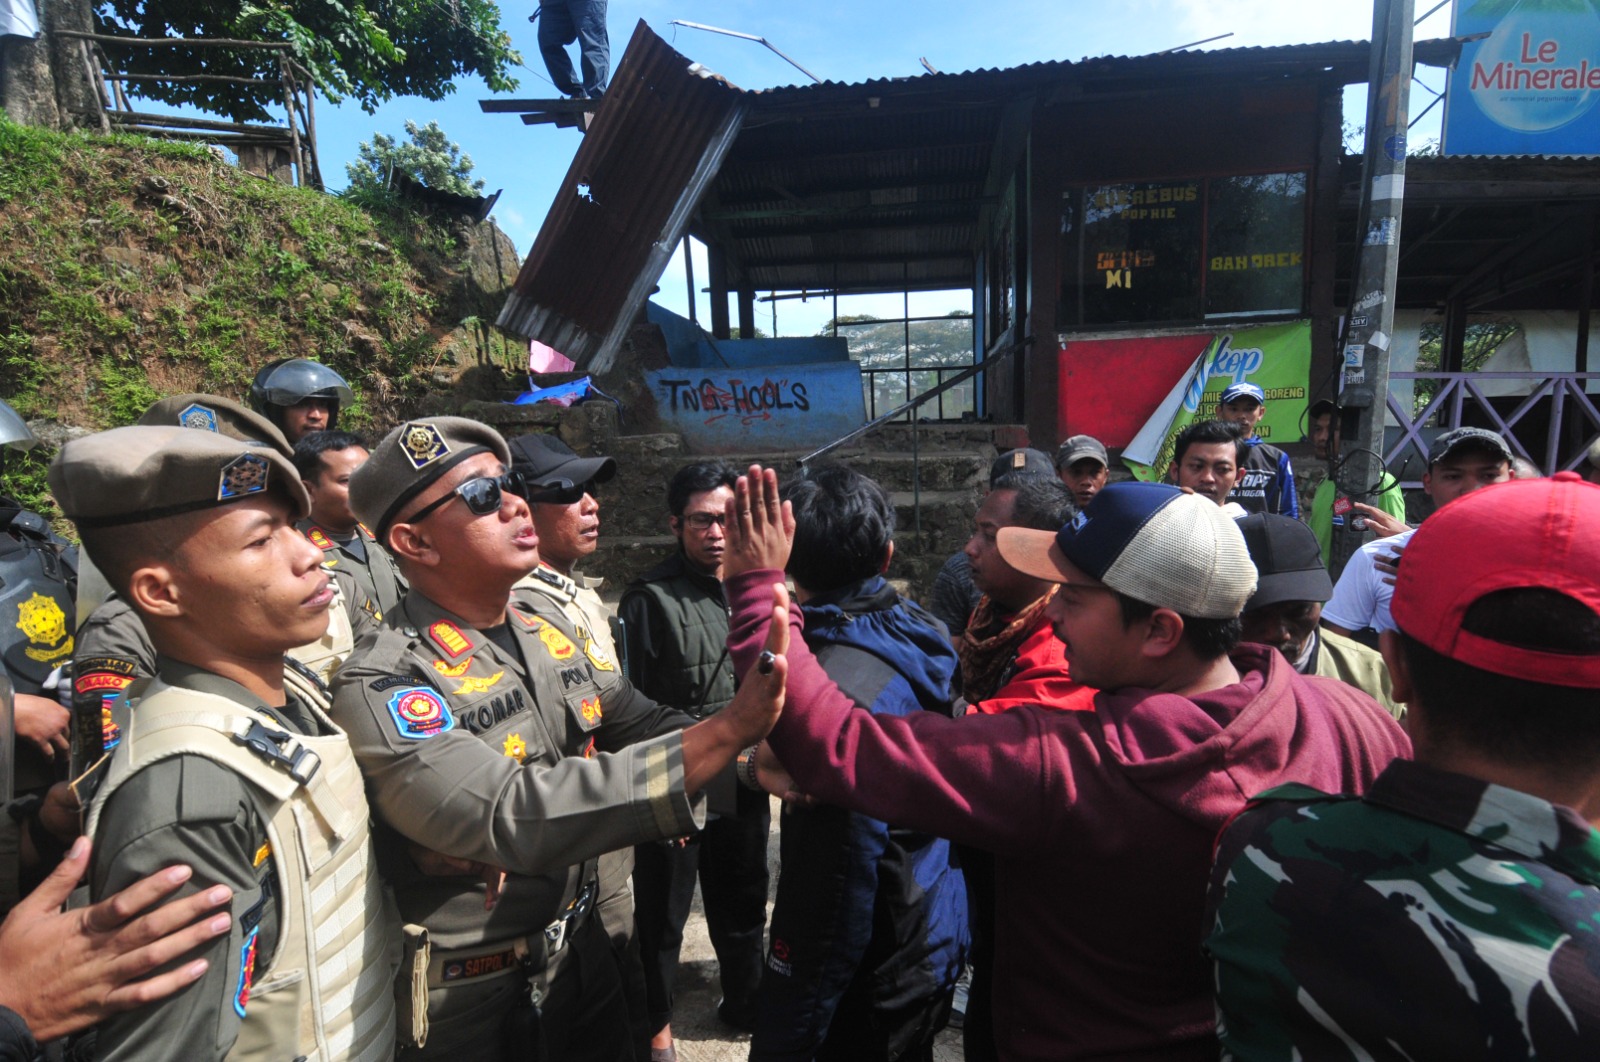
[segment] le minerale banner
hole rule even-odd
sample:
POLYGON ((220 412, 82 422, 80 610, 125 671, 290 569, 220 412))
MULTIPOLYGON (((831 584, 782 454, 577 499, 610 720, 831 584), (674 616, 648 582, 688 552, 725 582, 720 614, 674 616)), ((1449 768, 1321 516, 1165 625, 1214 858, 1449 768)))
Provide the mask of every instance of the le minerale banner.
POLYGON ((1600 155, 1600 16, 1600 0, 1457 0, 1453 22, 1455 36, 1487 34, 1486 38, 1466 43, 1448 83, 1443 140, 1444 153, 1454 155, 1600 155))
POLYGON ((1124 450, 1121 459, 1138 479, 1152 482, 1165 481, 1176 436, 1193 422, 1212 418, 1222 390, 1236 383, 1250 382, 1262 388, 1266 396, 1266 413, 1255 431, 1269 442, 1299 442, 1307 400, 1311 348, 1309 320, 1284 324, 1243 328, 1215 335, 1187 372, 1175 381, 1171 391, 1124 450))

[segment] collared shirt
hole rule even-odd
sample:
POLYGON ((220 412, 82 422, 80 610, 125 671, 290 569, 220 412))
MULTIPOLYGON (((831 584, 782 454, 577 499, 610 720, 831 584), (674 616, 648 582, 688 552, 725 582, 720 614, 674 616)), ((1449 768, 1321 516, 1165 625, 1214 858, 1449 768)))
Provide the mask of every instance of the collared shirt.
POLYGON ((1329 796, 1303 786, 1284 786, 1263 795, 1221 835, 1208 901, 1212 930, 1205 947, 1216 963, 1219 1028, 1225 1054, 1248 1059, 1331 1058, 1451 1059, 1600 1057, 1600 835, 1574 811, 1518 791, 1408 761, 1395 761, 1362 798, 1329 796))

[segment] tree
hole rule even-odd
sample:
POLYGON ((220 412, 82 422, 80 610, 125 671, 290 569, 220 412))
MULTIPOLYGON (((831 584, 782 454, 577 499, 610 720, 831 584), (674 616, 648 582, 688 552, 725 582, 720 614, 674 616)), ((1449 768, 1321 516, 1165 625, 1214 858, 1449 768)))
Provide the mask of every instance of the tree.
MULTIPOLYGON (((477 74, 496 93, 517 87, 508 72, 522 61, 500 24, 500 10, 492 0, 166 0, 96 0, 97 31, 123 37, 214 38, 290 43, 296 60, 309 71, 321 92, 334 103, 350 96, 371 114, 378 104, 398 95, 415 95, 434 101, 454 91, 454 78, 477 74)), ((153 82, 129 83, 139 96, 175 105, 187 105, 237 121, 265 121, 282 103, 277 56, 269 51, 210 48, 144 48, 132 45, 106 48, 111 61, 127 73, 163 75, 206 73, 266 79, 266 85, 153 82)))
POLYGON ((404 173, 431 189, 467 196, 480 195, 485 185, 484 180, 468 178, 475 165, 469 156, 461 154, 459 144, 451 142, 436 121, 420 127, 414 121, 406 120, 405 130, 411 142, 403 144, 382 133, 375 133, 372 142, 360 142, 357 161, 345 165, 351 191, 372 192, 389 188, 390 175, 395 172, 404 173))

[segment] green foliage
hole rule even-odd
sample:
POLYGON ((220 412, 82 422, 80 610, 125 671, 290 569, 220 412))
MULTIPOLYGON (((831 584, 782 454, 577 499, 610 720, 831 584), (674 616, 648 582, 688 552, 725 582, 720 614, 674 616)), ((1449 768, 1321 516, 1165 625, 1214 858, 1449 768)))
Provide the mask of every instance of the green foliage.
POLYGON ((404 173, 430 189, 466 196, 479 195, 485 187, 484 180, 469 178, 475 164, 469 156, 461 154, 460 145, 451 141, 435 121, 420 127, 413 121, 406 120, 405 129, 409 142, 404 144, 382 133, 375 133, 372 142, 360 142, 357 160, 346 165, 351 191, 374 198, 390 188, 392 173, 404 173))
MULTIPOLYGON (((435 101, 454 91, 455 78, 480 76, 492 92, 506 92, 517 87, 509 72, 522 61, 500 23, 500 8, 491 0, 161 0, 95 0, 96 31, 124 37, 209 37, 292 44, 294 58, 310 72, 321 92, 335 102, 350 97, 371 114, 382 101, 411 94, 435 101)), ((132 83, 128 89, 144 98, 193 107, 237 121, 264 121, 282 107, 279 58, 273 51, 206 48, 149 48, 108 46, 112 60, 128 73, 181 75, 202 73, 264 79, 273 83, 262 86, 200 82, 132 83)))
MULTIPOLYGON (((1493 317, 1469 322, 1465 329, 1461 365, 1458 371, 1479 372, 1504 343, 1522 328, 1515 319, 1507 317, 1493 317)), ((1421 326, 1416 371, 1440 370, 1443 363, 1443 325, 1439 323, 1426 323, 1421 326)), ((1440 388, 1440 380, 1424 378, 1413 381, 1413 416, 1424 410, 1440 388)))

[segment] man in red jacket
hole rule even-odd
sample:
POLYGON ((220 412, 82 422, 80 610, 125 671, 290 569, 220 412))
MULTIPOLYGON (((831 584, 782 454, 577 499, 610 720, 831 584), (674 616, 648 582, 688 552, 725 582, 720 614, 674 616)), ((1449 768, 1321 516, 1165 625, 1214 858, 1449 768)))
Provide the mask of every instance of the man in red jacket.
MULTIPOLYGON (((1239 644, 1239 611, 1257 584, 1238 526, 1209 500, 1162 484, 1118 483, 1103 489, 1077 520, 1054 533, 1008 527, 997 535, 1001 555, 1018 570, 1061 584, 1048 610, 1075 678, 1098 689, 1093 712, 1062 712, 1031 706, 965 719, 878 717, 853 707, 794 636, 790 647, 788 705, 769 746, 802 790, 824 801, 995 852, 1000 902, 997 928, 996 1039, 1001 1059, 1214 1059, 1217 1054, 1209 969, 1200 950, 1204 894, 1215 833, 1254 794, 1291 779, 1342 792, 1362 792, 1390 761, 1411 751, 1405 733, 1369 697, 1341 683, 1298 675, 1273 649, 1239 644)), ((737 671, 755 663, 782 575, 792 521, 779 504, 775 474, 752 467, 731 501, 724 578, 733 614, 729 643, 737 671)))

